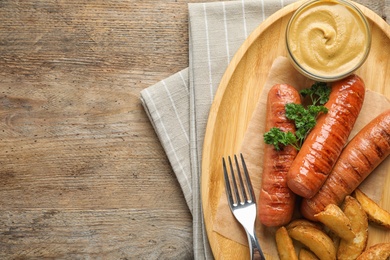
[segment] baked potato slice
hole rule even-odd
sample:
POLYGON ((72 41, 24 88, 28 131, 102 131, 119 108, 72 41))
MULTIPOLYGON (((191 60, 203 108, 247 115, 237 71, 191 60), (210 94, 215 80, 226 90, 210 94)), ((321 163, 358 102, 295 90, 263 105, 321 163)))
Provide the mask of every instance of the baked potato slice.
POLYGON ((359 189, 356 189, 353 194, 353 195, 358 201, 359 202, 366 213, 368 217, 368 220, 374 223, 384 227, 390 229, 390 213, 381 207, 364 193, 359 189))
POLYGON ((356 236, 354 238, 349 240, 341 239, 337 253, 337 257, 339 260, 350 259, 355 259, 363 252, 367 245, 368 235, 368 220, 367 216, 365 212, 357 200, 351 196, 347 196, 344 201, 343 205, 341 207, 344 213, 350 220, 352 230, 356 236))
POLYGON ((301 260, 318 260, 319 258, 312 252, 311 251, 304 248, 302 248, 299 252, 298 259, 301 260))
POLYGON ((370 247, 361 254, 357 259, 358 260, 385 260, 389 258, 390 256, 390 243, 380 243, 370 247))
POLYGON ((295 219, 293 220, 286 226, 287 230, 292 228, 296 226, 309 226, 314 227, 320 230, 322 230, 322 227, 320 223, 314 222, 308 220, 303 218, 298 218, 300 219, 295 219))
POLYGON ((296 254, 292 239, 289 235, 287 230, 286 227, 282 226, 276 232, 275 236, 277 248, 278 253, 280 260, 298 260, 297 254, 296 254))
POLYGON ((326 233, 314 227, 310 226, 296 226, 288 229, 288 233, 290 237, 300 242, 311 250, 319 259, 324 260, 336 260, 336 250, 333 242, 326 233))
POLYGON ((331 230, 335 234, 341 238, 347 240, 352 240, 355 236, 352 230, 351 225, 350 219, 346 216, 339 206, 332 204, 328 204, 324 210, 315 215, 315 218, 321 222, 331 230))

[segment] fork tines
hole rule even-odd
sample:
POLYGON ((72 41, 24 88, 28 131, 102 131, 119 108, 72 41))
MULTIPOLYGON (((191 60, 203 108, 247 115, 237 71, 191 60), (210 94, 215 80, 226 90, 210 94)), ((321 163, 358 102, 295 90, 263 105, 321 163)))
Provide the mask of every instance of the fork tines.
POLYGON ((251 259, 265 259, 265 258, 258 241, 255 230, 256 212, 256 203, 254 193, 249 176, 246 164, 242 154, 240 154, 241 159, 240 162, 235 154, 234 156, 235 168, 229 155, 228 159, 229 168, 223 157, 223 169, 227 196, 229 206, 235 218, 242 226, 247 234, 251 259), (230 177, 229 179, 228 167, 230 170, 230 177))
POLYGON ((230 176, 229 178, 228 168, 226 165, 225 158, 222 158, 223 162, 223 167, 225 183, 226 189, 228 194, 229 204, 235 206, 240 204, 242 205, 246 203, 250 203, 254 202, 254 197, 255 199, 254 193, 249 176, 246 164, 242 154, 240 154, 242 168, 236 155, 234 155, 235 167, 233 165, 232 160, 230 156, 228 156, 228 160, 230 171, 230 176), (244 174, 241 174, 243 170, 244 174), (236 168, 236 170, 233 169, 236 168))

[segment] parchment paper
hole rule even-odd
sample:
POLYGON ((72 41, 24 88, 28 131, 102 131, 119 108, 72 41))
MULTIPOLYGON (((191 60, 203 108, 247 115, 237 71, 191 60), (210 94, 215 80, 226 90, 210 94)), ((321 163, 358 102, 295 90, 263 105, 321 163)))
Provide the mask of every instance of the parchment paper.
MULTIPOLYGON (((313 81, 309 80, 297 72, 291 65, 286 57, 279 57, 274 61, 256 108, 253 114, 241 146, 241 150, 246 162, 257 199, 259 195, 261 184, 262 167, 263 157, 263 135, 265 127, 265 123, 266 103, 268 91, 273 85, 280 83, 287 83, 299 89, 310 87, 313 81)), ((227 203, 226 194, 222 192, 216 215, 214 230, 225 237, 242 244, 247 245, 247 240, 245 232, 235 219, 231 212, 227 203)), ((371 120, 385 110, 390 108, 390 102, 386 97, 378 93, 368 90, 367 89, 362 109, 349 138, 350 139, 371 120)), ((375 201, 380 201, 384 188, 384 180, 390 165, 390 158, 388 158, 361 184, 360 188, 375 201)), ((277 255, 274 235, 277 228, 267 228, 257 221, 256 226, 256 231, 262 248, 265 253, 271 255, 277 255)), ((295 215, 299 216, 299 212, 295 215)))

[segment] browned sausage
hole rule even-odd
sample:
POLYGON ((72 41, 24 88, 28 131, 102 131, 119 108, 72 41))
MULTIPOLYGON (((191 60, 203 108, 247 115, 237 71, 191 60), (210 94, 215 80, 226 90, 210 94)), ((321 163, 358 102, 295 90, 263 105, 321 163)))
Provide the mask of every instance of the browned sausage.
POLYGON ((330 203, 340 205, 346 196, 352 193, 369 174, 390 154, 390 109, 381 114, 364 127, 347 145, 342 152, 327 180, 316 195, 310 199, 304 199, 301 205, 301 212, 307 219, 315 220, 314 215, 322 210, 330 203))
POLYGON ((352 75, 342 80, 334 83, 333 82, 329 100, 325 105, 328 109, 328 113, 319 115, 317 123, 308 135, 301 148, 288 173, 287 179, 289 188, 297 194, 305 198, 310 198, 316 194, 328 176, 348 139, 350 133, 360 112, 363 102, 365 94, 364 84, 361 78, 356 75, 352 75))
MULTIPOLYGON (((278 151, 274 147, 273 145, 265 144, 264 153, 262 180, 262 185, 259 198, 258 209, 259 218, 261 223, 267 226, 278 226, 286 224, 290 221, 293 213, 295 201, 295 195, 287 186, 287 172, 297 153, 296 149, 289 145, 278 151)), ((300 96, 298 91, 293 87, 286 84, 279 84, 272 87, 268 94, 266 117, 266 131, 269 131, 272 127, 276 127, 280 129, 284 132, 295 132, 295 126, 293 121, 286 119, 285 108, 286 103, 300 103, 300 96)))

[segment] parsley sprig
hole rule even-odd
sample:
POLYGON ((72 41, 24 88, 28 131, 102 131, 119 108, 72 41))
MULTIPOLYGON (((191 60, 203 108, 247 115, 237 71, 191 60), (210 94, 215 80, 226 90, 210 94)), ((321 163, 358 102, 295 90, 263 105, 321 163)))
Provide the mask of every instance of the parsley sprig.
POLYGON ((285 105, 286 115, 287 118, 294 121, 296 129, 295 134, 291 132, 284 132, 280 129, 275 127, 271 128, 268 132, 264 134, 264 142, 274 146, 276 150, 281 150, 284 146, 291 145, 299 151, 307 135, 317 122, 317 118, 320 113, 327 113, 328 109, 324 105, 329 99, 331 88, 326 83, 320 82, 315 82, 310 88, 302 90, 300 93, 303 97, 309 96, 311 100, 311 104, 306 107, 300 104, 290 103, 285 105))
POLYGON ((300 148, 296 135, 289 131, 287 132, 283 132, 280 128, 274 127, 264 134, 264 140, 266 144, 274 145, 275 149, 279 151, 284 146, 291 145, 298 150, 300 149, 300 148))
POLYGON ((309 88, 301 90, 300 93, 303 97, 309 96, 313 105, 324 105, 329 99, 329 97, 331 89, 325 82, 316 82, 309 88))

